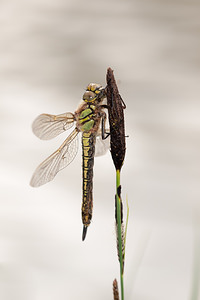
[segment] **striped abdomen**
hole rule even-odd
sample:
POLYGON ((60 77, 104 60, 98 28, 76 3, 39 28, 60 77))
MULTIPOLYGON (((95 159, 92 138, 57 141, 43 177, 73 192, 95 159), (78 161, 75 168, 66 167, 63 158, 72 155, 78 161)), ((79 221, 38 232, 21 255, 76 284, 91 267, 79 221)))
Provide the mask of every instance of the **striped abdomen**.
POLYGON ((82 153, 83 159, 82 163, 83 177, 83 188, 82 209, 82 221, 84 226, 83 227, 83 234, 82 239, 84 240, 86 235, 87 227, 88 227, 90 223, 92 218, 93 200, 93 173, 94 157, 95 149, 96 135, 95 133, 87 132, 83 132, 82 137, 82 153))

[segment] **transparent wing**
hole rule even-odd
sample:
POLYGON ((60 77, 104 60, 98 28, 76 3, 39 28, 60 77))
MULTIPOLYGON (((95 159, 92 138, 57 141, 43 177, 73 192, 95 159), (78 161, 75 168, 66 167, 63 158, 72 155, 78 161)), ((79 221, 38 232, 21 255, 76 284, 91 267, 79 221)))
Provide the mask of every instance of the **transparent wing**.
POLYGON ((57 115, 43 114, 39 115, 34 121, 32 125, 32 129, 35 135, 39 138, 43 140, 46 140, 51 139, 55 137, 61 133, 72 127, 75 120, 74 114, 70 113, 65 113, 63 114, 57 115))
POLYGON ((104 98, 102 102, 101 101, 101 105, 107 105, 107 98, 104 98))
POLYGON ((106 153, 110 147, 110 137, 109 135, 106 139, 102 139, 101 133, 99 132, 96 138, 95 153, 96 158, 98 156, 100 156, 106 154, 106 153))
POLYGON ((60 170, 64 168, 72 162, 75 157, 77 153, 78 147, 78 142, 77 135, 79 131, 76 127, 74 130, 59 148, 58 150, 57 150, 50 156, 38 166, 33 175, 30 184, 31 186, 36 187, 40 186, 52 180, 60 170))

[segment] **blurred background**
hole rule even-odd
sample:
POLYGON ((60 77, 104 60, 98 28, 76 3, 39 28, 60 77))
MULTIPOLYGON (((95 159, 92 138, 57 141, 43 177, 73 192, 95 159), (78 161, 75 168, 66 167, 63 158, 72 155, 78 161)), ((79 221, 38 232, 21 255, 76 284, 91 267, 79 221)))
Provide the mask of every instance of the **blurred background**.
POLYGON ((200 100, 200 38, 199 1, 117 0, 103 1, 79 0, 29 0, 8 1, 1 0, 0 7, 0 155, 1 160, 0 177, 0 300, 17 300, 112 299, 112 281, 119 278, 119 267, 117 259, 114 223, 114 207, 115 173, 110 154, 95 159, 94 178, 94 206, 93 219, 85 241, 81 241, 82 228, 81 217, 81 146, 75 160, 51 182, 39 188, 30 188, 29 182, 33 172, 39 163, 58 148, 67 136, 68 132, 51 141, 41 141, 34 136, 31 130, 32 120, 41 113, 59 114, 70 111, 74 112, 88 83, 97 82, 104 86, 107 67, 113 68, 120 92, 127 106, 125 113, 127 141, 126 159, 122 172, 122 195, 124 200, 128 196, 130 210, 125 269, 125 298, 137 300, 198 300, 200 251, 199 224, 200 212, 199 187, 200 165, 199 155, 200 145, 200 100))

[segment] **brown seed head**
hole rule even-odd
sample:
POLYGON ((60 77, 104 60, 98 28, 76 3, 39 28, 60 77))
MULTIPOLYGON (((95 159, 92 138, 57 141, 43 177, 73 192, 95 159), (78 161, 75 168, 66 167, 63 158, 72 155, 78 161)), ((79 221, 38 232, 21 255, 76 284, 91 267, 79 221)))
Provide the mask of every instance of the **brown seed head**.
POLYGON ((114 300, 119 300, 119 296, 118 285, 116 278, 113 282, 113 294, 114 300))
POLYGON ((111 146, 111 153, 115 167, 117 170, 121 170, 123 163, 125 155, 126 148, 125 141, 124 116, 124 114, 123 110, 125 107, 125 105, 119 93, 117 85, 113 74, 113 70, 109 67, 107 70, 107 78, 106 76, 107 84, 106 90, 108 110, 110 130, 111 146))

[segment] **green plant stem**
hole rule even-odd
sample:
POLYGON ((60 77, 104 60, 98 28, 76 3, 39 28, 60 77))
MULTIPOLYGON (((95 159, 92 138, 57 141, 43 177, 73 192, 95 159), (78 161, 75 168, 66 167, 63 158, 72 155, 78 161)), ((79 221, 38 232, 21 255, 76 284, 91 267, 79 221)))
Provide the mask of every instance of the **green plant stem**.
POLYGON ((121 294, 121 300, 124 300, 124 291, 123 274, 123 264, 122 247, 122 242, 121 225, 121 200, 118 195, 118 188, 120 185, 120 170, 116 170, 116 189, 117 207, 117 230, 119 247, 119 251, 120 267, 120 276, 121 294))

